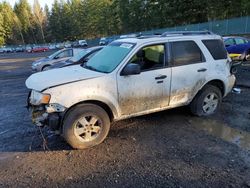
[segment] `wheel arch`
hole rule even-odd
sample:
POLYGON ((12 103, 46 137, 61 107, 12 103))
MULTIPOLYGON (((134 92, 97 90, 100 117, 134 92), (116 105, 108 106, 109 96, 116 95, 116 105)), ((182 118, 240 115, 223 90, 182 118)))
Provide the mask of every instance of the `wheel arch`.
POLYGON ((63 124, 64 120, 68 114, 69 114, 71 110, 75 108, 77 106, 83 104, 93 104, 98 106, 104 109, 107 113, 110 119, 110 121, 111 123, 114 119, 115 115, 112 110, 110 106, 105 103, 101 101, 95 100, 85 100, 87 101, 82 101, 73 105, 69 108, 64 113, 61 123, 61 127, 63 124))
POLYGON ((44 71, 45 68, 51 66, 50 64, 46 64, 41 67, 41 71, 44 71))
POLYGON ((215 80, 211 80, 204 85, 201 89, 205 87, 207 85, 212 85, 218 87, 220 90, 223 97, 225 94, 225 85, 223 81, 218 79, 213 79, 215 80))

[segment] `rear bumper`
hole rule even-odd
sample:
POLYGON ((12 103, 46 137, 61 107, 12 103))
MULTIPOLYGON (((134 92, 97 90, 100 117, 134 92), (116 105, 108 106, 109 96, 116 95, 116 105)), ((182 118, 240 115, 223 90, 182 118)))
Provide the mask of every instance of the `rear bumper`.
POLYGON ((233 75, 228 76, 228 83, 225 89, 225 92, 224 97, 229 93, 231 92, 235 84, 236 80, 236 79, 235 75, 231 74, 233 75))

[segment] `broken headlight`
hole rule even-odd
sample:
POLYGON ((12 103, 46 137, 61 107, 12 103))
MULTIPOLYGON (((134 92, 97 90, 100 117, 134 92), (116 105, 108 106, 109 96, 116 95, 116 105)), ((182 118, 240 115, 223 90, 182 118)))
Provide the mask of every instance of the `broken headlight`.
POLYGON ((33 90, 32 91, 30 95, 30 98, 29 99, 31 104, 33 105, 48 104, 50 100, 51 97, 50 94, 46 94, 33 90))

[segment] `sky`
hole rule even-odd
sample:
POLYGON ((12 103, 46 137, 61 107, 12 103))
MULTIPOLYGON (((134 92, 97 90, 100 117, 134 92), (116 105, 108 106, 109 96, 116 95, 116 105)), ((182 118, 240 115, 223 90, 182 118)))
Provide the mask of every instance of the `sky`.
MULTIPOLYGON (((51 7, 51 6, 54 1, 52 0, 38 0, 42 8, 43 7, 44 7, 46 3, 49 7, 50 9, 51 7)), ((16 1, 17 2, 20 0, 0 0, 0 2, 7 1, 5 2, 9 2, 13 7, 16 1)), ((28 0, 29 3, 32 7, 33 5, 34 0, 28 0)))

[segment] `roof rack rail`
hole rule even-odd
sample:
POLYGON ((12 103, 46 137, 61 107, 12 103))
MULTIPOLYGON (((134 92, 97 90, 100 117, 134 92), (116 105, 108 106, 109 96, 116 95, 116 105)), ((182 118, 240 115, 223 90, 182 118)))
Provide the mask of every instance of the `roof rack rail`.
POLYGON ((171 36, 182 35, 213 35, 214 33, 210 31, 172 31, 174 32, 170 31, 172 32, 165 32, 160 36, 163 37, 171 36))
POLYGON ((139 39, 149 38, 154 37, 161 37, 162 34, 156 33, 152 34, 138 34, 137 37, 139 39))

